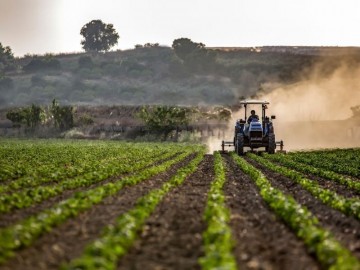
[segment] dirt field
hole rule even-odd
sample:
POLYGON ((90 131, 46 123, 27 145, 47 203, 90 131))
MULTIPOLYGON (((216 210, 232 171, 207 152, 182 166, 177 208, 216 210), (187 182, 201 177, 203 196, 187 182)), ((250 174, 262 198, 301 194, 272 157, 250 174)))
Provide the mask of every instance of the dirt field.
MULTIPOLYGON (((206 206, 208 193, 215 176, 213 155, 205 155, 195 172, 186 177, 184 182, 167 193, 146 221, 137 239, 125 256, 121 257, 117 264, 117 269, 201 269, 198 259, 204 256, 203 239, 202 235, 207 226, 203 216, 206 206)), ((239 269, 323 269, 316 257, 314 252, 309 249, 282 220, 278 218, 261 197, 258 188, 249 176, 245 174, 228 154, 223 154, 222 159, 225 167, 226 181, 223 189, 226 205, 230 211, 230 225, 234 243, 233 254, 239 269)), ((191 161, 195 155, 189 155, 186 159, 172 166, 167 170, 140 183, 123 189, 87 210, 57 226, 41 236, 28 247, 17 250, 16 255, 0 265, 0 269, 56 269, 80 256, 87 245, 99 237, 104 226, 114 224, 117 217, 134 207, 136 200, 152 190, 158 188, 176 174, 177 170, 191 161)), ((344 214, 322 203, 307 191, 287 177, 271 171, 253 160, 245 157, 245 160, 261 171, 274 187, 295 198, 297 202, 305 206, 318 218, 321 226, 332 232, 336 239, 359 260, 360 256, 360 222, 355 218, 344 214)), ((4 228, 37 213, 74 194, 90 188, 86 187, 68 191, 63 194, 27 208, 17 210, 0 216, 0 227, 4 228)), ((329 189, 347 198, 359 198, 359 193, 323 178, 309 175, 312 180, 329 189)), ((117 178, 110 178, 106 182, 117 181, 117 178)))

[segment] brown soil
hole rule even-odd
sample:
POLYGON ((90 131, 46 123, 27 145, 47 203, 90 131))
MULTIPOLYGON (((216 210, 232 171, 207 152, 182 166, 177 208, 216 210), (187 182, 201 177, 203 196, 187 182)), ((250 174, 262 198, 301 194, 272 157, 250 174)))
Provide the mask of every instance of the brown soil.
MULTIPOLYGON (((126 255, 119 260, 117 269, 200 269, 199 260, 204 254, 202 234, 206 228, 203 216, 210 184, 214 180, 213 156, 206 155, 196 171, 186 179, 182 185, 169 192, 148 219, 138 239, 126 255)), ((243 173, 229 156, 224 155, 227 180, 224 187, 226 202, 231 214, 230 224, 234 240, 234 252, 239 269, 321 269, 315 258, 295 235, 268 207, 259 194, 258 189, 249 177, 243 173)), ((16 256, 0 267, 0 269, 58 269, 61 264, 68 262, 81 255, 86 245, 98 238, 106 225, 113 224, 118 216, 131 209, 139 198, 154 189, 158 188, 174 174, 178 168, 187 164, 194 156, 194 154, 182 162, 171 167, 168 171, 133 186, 124 188, 114 196, 108 198, 88 210, 56 227, 50 232, 43 235, 29 247, 18 251, 16 256)), ((253 165, 262 170, 274 186, 291 195, 300 203, 308 207, 318 218, 323 226, 331 231, 340 242, 360 259, 360 221, 344 215, 320 202, 293 181, 276 173, 271 172, 251 160, 253 165)), ((16 218, 11 219, 12 214, 2 216, 1 222, 19 220, 31 214, 29 208, 22 211, 14 211, 16 218)), ((60 196, 33 207, 32 211, 36 213, 59 201, 60 196)), ((111 178, 105 181, 115 181, 119 178, 111 178)))
POLYGON ((198 262, 199 257, 203 256, 202 243, 202 232, 206 229, 206 225, 203 219, 203 215, 206 203, 207 195, 211 182, 214 178, 213 163, 213 156, 207 155, 195 173, 188 177, 182 185, 172 190, 158 206, 156 210, 147 222, 141 237, 127 255, 120 260, 118 269, 200 269, 198 262))
POLYGON ((324 204, 313 196, 299 185, 292 180, 279 174, 267 169, 264 167, 249 159, 247 159, 250 163, 262 171, 272 184, 273 186, 294 197, 296 201, 305 206, 318 218, 322 226, 332 232, 336 239, 342 243, 342 245, 349 249, 356 257, 360 259, 360 222, 353 217, 349 217, 342 213, 324 204))
POLYGON ((12 270, 17 269, 21 270, 25 269, 29 270, 50 269, 58 269, 63 262, 68 262, 74 258, 80 256, 85 246, 99 236, 104 226, 114 223, 116 218, 133 207, 137 199, 143 196, 151 190, 159 187, 173 175, 174 175, 179 168, 187 164, 194 156, 193 154, 185 160, 173 166, 167 171, 140 183, 134 186, 126 187, 115 195, 107 198, 99 204, 93 206, 90 210, 86 211, 55 228, 49 233, 42 236, 29 247, 18 252, 17 256, 4 265, 0 267, 0 269, 12 270))
MULTIPOLYGON (((95 188, 98 186, 111 182, 120 181, 124 177, 132 174, 127 173, 126 172, 125 174, 114 176, 99 182, 86 187, 82 187, 70 190, 66 190, 62 193, 54 197, 52 197, 37 204, 34 204, 29 207, 20 209, 14 209, 11 213, 5 214, 0 214, 0 229, 5 227, 10 226, 15 223, 30 216, 40 212, 53 206, 61 201, 65 200, 69 198, 77 192, 80 192, 95 188)), ((174 158, 174 155, 168 158, 154 163, 147 167, 153 166, 174 158)))
POLYGON ((315 176, 307 174, 305 175, 308 179, 312 180, 317 181, 320 186, 326 189, 332 190, 338 194, 347 198, 351 198, 355 197, 359 198, 360 196, 360 191, 357 191, 351 188, 341 184, 333 180, 330 180, 315 176))
MULTIPOLYGON (((302 174, 307 178, 310 180, 316 181, 322 187, 333 191, 342 196, 349 198, 355 197, 359 197, 360 196, 360 192, 353 189, 337 182, 333 180, 326 179, 310 174, 306 174, 299 172, 302 174)), ((273 162, 280 166, 284 166, 277 162, 273 162)), ((358 181, 353 178, 349 177, 348 178, 353 180, 354 181, 358 181)))
POLYGON ((236 259, 240 269, 318 269, 319 266, 313 257, 307 253, 306 248, 301 240, 297 239, 296 235, 286 227, 284 223, 276 218, 275 214, 270 210, 262 199, 257 188, 250 178, 242 172, 229 156, 224 156, 226 161, 227 169, 227 180, 224 190, 227 197, 227 204, 231 212, 231 223, 232 231, 236 241, 235 252, 236 259))

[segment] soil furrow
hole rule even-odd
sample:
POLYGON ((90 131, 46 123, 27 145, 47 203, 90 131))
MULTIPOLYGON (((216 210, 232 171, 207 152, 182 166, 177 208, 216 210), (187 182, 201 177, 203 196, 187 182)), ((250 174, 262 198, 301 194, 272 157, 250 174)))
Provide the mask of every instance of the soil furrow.
POLYGON ((186 179, 182 185, 173 189, 158 206, 147 222, 140 238, 136 242, 133 248, 119 262, 118 269, 200 269, 198 262, 199 257, 203 256, 202 232, 207 228, 203 218, 210 182, 214 180, 213 157, 207 154, 199 166, 196 172, 186 179))
POLYGON ((359 198, 360 196, 360 191, 355 190, 351 188, 339 183, 334 180, 325 179, 320 177, 309 174, 303 174, 309 179, 315 181, 319 184, 322 188, 331 190, 344 197, 349 198, 359 198))
MULTIPOLYGON (((303 173, 299 171, 298 172, 302 174, 307 178, 311 180, 315 181, 322 187, 333 191, 344 197, 348 198, 352 198, 355 197, 359 198, 360 194, 360 192, 344 185, 339 183, 334 180, 331 180, 327 179, 308 173, 303 173)), ((288 168, 287 167, 278 162, 274 162, 274 164, 281 166, 288 168)), ((273 162, 272 160, 269 161, 273 162)))
POLYGON ((297 238, 295 234, 282 222, 276 218, 275 214, 270 210, 262 199, 255 185, 249 177, 243 173, 229 156, 224 155, 227 167, 227 181, 225 185, 224 190, 226 197, 226 202, 231 212, 231 220, 230 224, 236 242, 235 253, 238 265, 240 269, 319 269, 320 267, 316 260, 309 254, 303 242, 297 238))
MULTIPOLYGON (((134 172, 130 173, 125 173, 120 175, 116 175, 86 187, 82 187, 74 189, 69 190, 65 190, 60 194, 38 203, 25 208, 12 210, 11 213, 0 214, 0 229, 11 225, 19 221, 53 206, 61 201, 68 199, 72 196, 77 192, 81 192, 89 190, 105 184, 110 182, 121 181, 121 177, 122 178, 138 172, 134 172)), ((171 156, 172 157, 162 160, 158 161, 152 164, 141 169, 142 170, 149 167, 160 164, 175 157, 171 156)))
POLYGON ((29 247, 17 252, 16 257, 13 258, 0 268, 8 270, 12 269, 25 269, 29 270, 34 269, 58 269, 61 264, 68 262, 81 255, 86 245, 99 237, 104 226, 113 224, 118 216, 134 207, 137 199, 143 196, 153 189, 158 188, 165 182, 171 178, 179 168, 188 164, 195 155, 191 155, 181 162, 174 165, 165 172, 144 181, 134 186, 125 187, 115 195, 107 198, 99 204, 93 206, 88 210, 58 226, 48 233, 42 236, 29 247))
POLYGON ((255 162, 247 158, 248 161, 257 168, 260 169, 269 180, 273 186, 294 197, 297 202, 307 207, 318 219, 323 227, 331 231, 335 237, 342 245, 350 250, 356 257, 360 259, 360 222, 354 218, 346 215, 326 205, 312 195, 292 180, 278 173, 274 172, 255 162))

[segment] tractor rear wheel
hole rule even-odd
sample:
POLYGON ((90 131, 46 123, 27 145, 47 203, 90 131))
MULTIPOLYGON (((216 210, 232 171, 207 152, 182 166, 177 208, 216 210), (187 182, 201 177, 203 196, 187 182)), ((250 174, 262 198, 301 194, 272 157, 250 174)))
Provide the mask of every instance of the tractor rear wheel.
POLYGON ((274 154, 275 152, 276 145, 275 138, 275 134, 271 133, 273 134, 269 134, 269 140, 267 149, 266 149, 269 154, 274 154))
POLYGON ((235 148, 236 152, 239 156, 244 154, 244 138, 243 134, 239 133, 240 134, 237 134, 236 144, 235 148))

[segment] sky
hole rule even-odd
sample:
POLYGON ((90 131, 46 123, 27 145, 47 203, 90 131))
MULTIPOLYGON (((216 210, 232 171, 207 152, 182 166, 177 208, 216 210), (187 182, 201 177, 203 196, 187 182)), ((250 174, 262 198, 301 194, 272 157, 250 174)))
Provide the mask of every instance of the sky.
POLYGON ((149 42, 167 46, 171 46, 174 39, 184 37, 189 38, 195 42, 201 42, 210 47, 244 47, 278 45, 299 46, 360 46, 360 1, 356 0, 223 0, 105 0, 98 1, 91 0, 0 0, 0 42, 4 46, 10 46, 15 56, 22 56, 26 54, 63 53, 79 52, 83 51, 80 44, 81 39, 80 30, 85 24, 95 19, 99 19, 106 23, 112 23, 120 36, 118 45, 111 49, 132 49, 137 44, 143 44, 149 42))

